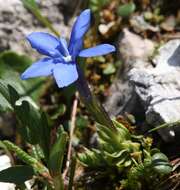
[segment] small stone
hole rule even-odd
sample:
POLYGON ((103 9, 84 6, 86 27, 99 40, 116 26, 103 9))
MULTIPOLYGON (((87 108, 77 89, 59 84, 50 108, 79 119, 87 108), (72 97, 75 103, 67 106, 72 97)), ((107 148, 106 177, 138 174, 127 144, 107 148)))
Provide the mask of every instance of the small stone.
MULTIPOLYGON (((6 155, 1 155, 0 158, 0 171, 1 171, 10 167, 11 167, 11 162, 10 158, 6 155)), ((0 182, 0 189, 3 190, 15 190, 15 185, 11 183, 6 183, 0 182)))

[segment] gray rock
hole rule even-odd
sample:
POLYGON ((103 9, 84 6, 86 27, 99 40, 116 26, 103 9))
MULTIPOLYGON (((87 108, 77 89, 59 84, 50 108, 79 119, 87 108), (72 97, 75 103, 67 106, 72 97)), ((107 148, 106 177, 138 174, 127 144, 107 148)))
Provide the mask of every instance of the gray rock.
MULTIPOLYGON (((165 123, 169 123, 174 122, 180 120, 180 64, 180 40, 174 40, 170 41, 159 49, 159 54, 155 57, 153 61, 157 67, 149 69, 133 69, 129 74, 131 84, 133 84, 134 90, 141 102, 145 111, 146 120, 150 125, 155 126, 165 123)), ((166 128, 159 130, 160 134, 165 141, 169 141, 173 140, 176 134, 176 131, 180 131, 178 127, 174 128, 166 128)))
MULTIPOLYGON (((143 116, 146 123, 150 126, 155 127, 162 124, 167 123, 175 122, 180 119, 180 40, 174 40, 170 41, 161 47, 158 53, 153 60, 153 64, 149 61, 148 57, 152 54, 153 48, 152 42, 142 39, 138 36, 129 32, 129 31, 125 29, 119 40, 119 50, 120 58, 124 63, 124 68, 119 72, 119 76, 110 89, 111 95, 106 101, 105 106, 109 113, 114 116, 128 112, 134 114, 139 117, 143 116)), ((180 128, 176 127, 172 128, 165 128, 158 131, 164 141, 168 142, 174 140, 180 133, 180 128)))
MULTIPOLYGON (((23 7, 21 0, 5 0, 7 1, 0 0, 0 51, 5 50, 12 49, 10 50, 16 51, 20 53, 25 53, 35 57, 39 56, 30 48, 28 43, 26 42, 25 37, 30 33, 34 31, 51 32, 41 24, 27 9, 23 7)), ((53 24, 54 28, 59 31, 62 36, 67 37, 70 32, 70 28, 68 20, 75 12, 75 6, 83 0, 67 0, 69 1, 63 0, 48 0, 44 1, 40 0, 36 2, 38 2, 42 15, 46 16, 53 24)))
POLYGON ((152 54, 154 47, 153 43, 149 40, 145 39, 143 39, 139 36, 130 32, 126 29, 124 29, 122 34, 120 36, 118 44, 119 46, 119 56, 120 58, 123 62, 123 69, 120 70, 118 76, 117 80, 113 83, 110 89, 111 96, 106 100, 105 105, 105 106, 108 111, 110 115, 117 115, 125 111, 130 112, 133 110, 136 104, 137 100, 137 96, 133 91, 132 85, 129 83, 129 79, 128 75, 129 71, 133 69, 134 68, 143 68, 150 67, 151 69, 152 65, 148 62, 148 57, 152 54))

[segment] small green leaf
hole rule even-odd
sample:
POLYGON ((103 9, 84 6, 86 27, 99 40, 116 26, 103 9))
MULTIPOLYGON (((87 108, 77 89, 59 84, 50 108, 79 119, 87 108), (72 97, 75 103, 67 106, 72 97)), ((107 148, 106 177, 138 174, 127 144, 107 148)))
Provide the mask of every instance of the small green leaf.
POLYGON ((18 93, 14 88, 9 85, 8 86, 10 97, 10 101, 20 122, 21 126, 18 128, 20 133, 24 139, 25 140, 32 144, 39 144, 43 150, 44 155, 47 160, 48 160, 49 150, 50 134, 50 130, 47 119, 45 113, 41 113, 38 107, 33 100, 29 97, 22 97, 21 99, 18 93))
POLYGON ((120 137, 127 140, 131 140, 129 139, 131 138, 129 130, 122 124, 115 120, 111 120, 113 121, 113 123, 117 129, 119 134, 119 139, 120 137))
POLYGON ((110 0, 90 0, 89 5, 90 9, 94 12, 96 12, 100 11, 102 7, 106 5, 109 1, 110 0))
POLYGON ((78 118, 77 116, 76 123, 77 128, 79 128, 81 130, 85 128, 87 128, 87 127, 89 123, 88 118, 82 117, 84 116, 79 116, 78 118))
POLYGON ((40 115, 37 109, 33 107, 30 103, 26 101, 22 101, 22 104, 20 105, 15 105, 14 108, 17 115, 21 122, 22 128, 27 128, 27 135, 25 135, 29 138, 25 140, 29 141, 32 144, 36 144, 40 142, 41 138, 41 132, 40 128, 41 124, 40 119, 40 115))
POLYGON ((94 149, 90 150, 86 148, 84 148, 85 150, 85 152, 81 153, 78 154, 78 158, 79 160, 84 166, 89 167, 95 168, 104 166, 105 164, 102 153, 100 150, 94 149))
POLYGON ((12 110, 12 108, 10 104, 4 96, 3 97, 1 93, 0 95, 0 111, 3 112, 7 111, 12 110))
POLYGON ((56 112, 57 113, 53 114, 54 115, 50 118, 53 119, 54 119, 54 120, 58 118, 60 116, 64 115, 66 111, 66 105, 65 104, 61 104, 60 103, 59 108, 56 112))
POLYGON ((9 84, 15 88, 17 92, 21 95, 27 95, 32 94, 33 98, 37 98, 40 92, 40 88, 37 88, 41 85, 43 80, 38 78, 39 79, 34 79, 26 81, 24 81, 20 79, 20 73, 22 73, 27 67, 31 65, 32 61, 29 57, 24 55, 20 55, 15 52, 11 51, 4 51, 0 53, 0 76, 3 82, 4 86, 6 86, 9 84))
POLYGON ((172 170, 172 167, 170 163, 169 162, 168 158, 165 154, 161 153, 155 153, 152 157, 152 164, 154 169, 159 173, 163 175, 169 174, 172 170))
POLYGON ((0 79, 0 92, 3 97, 10 103, 10 97, 8 89, 6 85, 4 85, 4 81, 0 79))
POLYGON ((40 124, 41 130, 41 136, 40 145, 43 151, 45 157, 48 162, 49 156, 50 142, 50 138, 51 128, 50 128, 46 114, 43 111, 41 114, 41 126, 40 124))
POLYGON ((132 2, 130 3, 128 3, 118 7, 117 12, 119 16, 124 17, 128 17, 135 11, 136 7, 134 3, 132 2))
POLYGON ((61 175, 61 172, 63 160, 65 152, 65 149, 67 141, 67 133, 64 131, 62 131, 58 137, 56 141, 52 147, 50 152, 49 161, 49 167, 50 171, 54 174, 52 175, 61 175))
MULTIPOLYGON (((21 73, 22 72, 32 63, 32 60, 28 57, 24 55, 20 55, 12 51, 5 51, 0 54, 0 67, 4 66, 3 65, 3 63, 6 67, 14 70, 21 73)), ((0 71, 3 72, 3 70, 0 71)))
POLYGON ((169 164, 164 165, 166 164, 161 164, 163 165, 158 165, 154 166, 154 168, 159 174, 164 175, 170 174, 172 171, 172 166, 169 164))
POLYGON ((37 160, 28 154, 20 148, 13 143, 7 140, 3 140, 5 141, 0 141, 2 143, 3 143, 6 148, 10 151, 11 151, 15 152, 18 158, 22 160, 22 161, 28 165, 32 166, 34 170, 35 171, 41 174, 45 173, 49 174, 47 173, 49 172, 47 168, 37 160))
POLYGON ((168 158, 165 154, 158 152, 160 153, 155 153, 152 157, 152 161, 155 163, 160 162, 158 161, 169 162, 168 158))
POLYGON ((10 85, 8 85, 8 87, 10 98, 10 102, 13 107, 15 106, 15 102, 20 98, 20 96, 16 90, 10 85))
POLYGON ((18 165, 20 166, 16 166, 10 167, 1 171, 0 172, 0 182, 6 182, 18 184, 21 184, 30 179, 31 179, 34 174, 34 171, 32 167, 31 166, 27 166, 23 165, 25 166, 18 165))
POLYGON ((103 70, 103 74, 108 75, 112 74, 116 72, 116 69, 114 65, 115 64, 109 63, 105 69, 103 70))

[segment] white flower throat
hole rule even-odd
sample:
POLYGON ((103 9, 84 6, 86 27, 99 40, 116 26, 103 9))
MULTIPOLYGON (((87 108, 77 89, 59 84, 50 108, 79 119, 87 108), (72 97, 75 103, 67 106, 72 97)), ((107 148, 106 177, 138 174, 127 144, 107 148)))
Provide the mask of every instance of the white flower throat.
POLYGON ((67 55, 69 56, 63 57, 65 62, 71 62, 72 60, 72 56, 71 55, 67 55))

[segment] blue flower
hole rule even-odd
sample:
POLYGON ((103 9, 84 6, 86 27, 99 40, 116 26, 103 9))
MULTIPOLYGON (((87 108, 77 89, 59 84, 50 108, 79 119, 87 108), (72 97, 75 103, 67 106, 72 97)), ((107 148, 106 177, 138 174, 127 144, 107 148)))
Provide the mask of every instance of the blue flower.
POLYGON ((57 85, 61 88, 69 85, 74 82, 78 79, 78 73, 76 65, 76 60, 77 56, 83 57, 87 57, 98 56, 103 55, 115 51, 115 47, 111 45, 107 44, 102 44, 95 47, 90 48, 82 50, 83 44, 83 36, 87 31, 90 25, 91 14, 89 9, 83 11, 77 19, 73 27, 71 34, 70 40, 68 45, 65 39, 61 37, 59 38, 51 35, 47 33, 39 32, 34 32, 30 34, 27 38, 33 48, 34 48, 40 53, 47 57, 41 59, 33 64, 21 75, 21 79, 25 80, 25 79, 37 77, 42 76, 48 76, 53 75, 56 81, 57 85))

